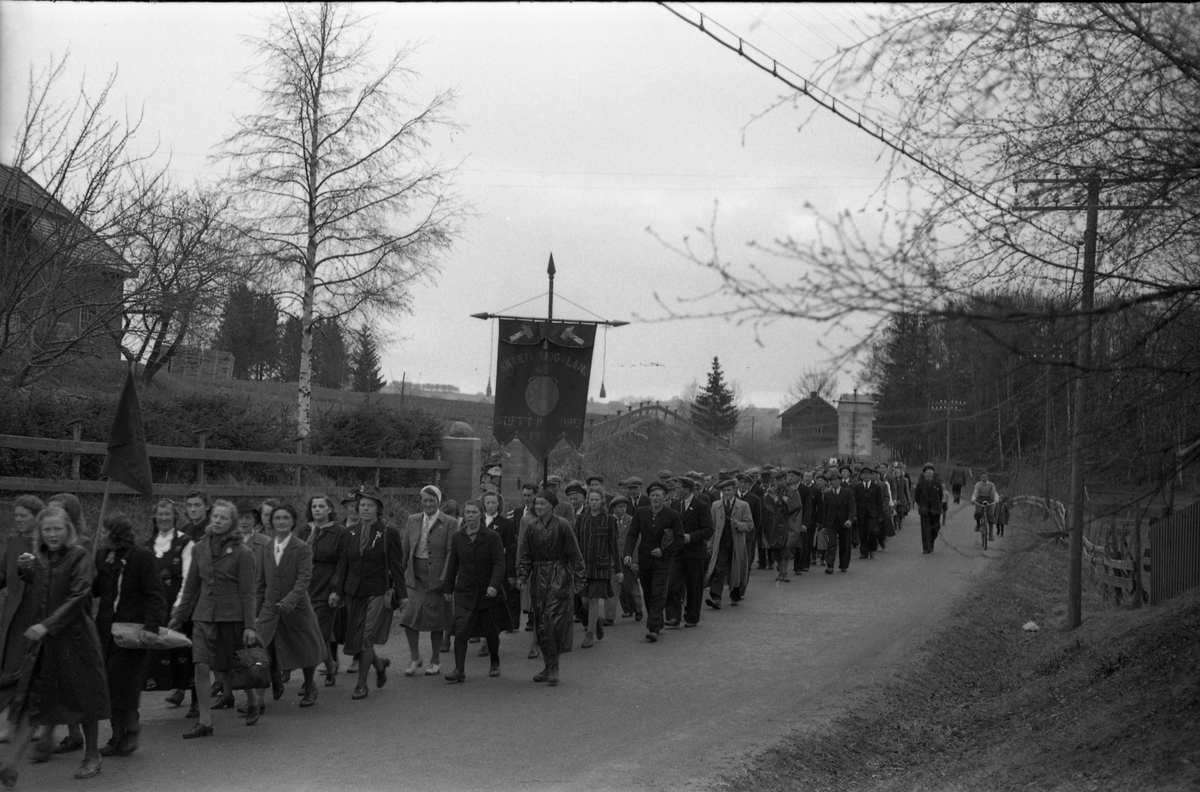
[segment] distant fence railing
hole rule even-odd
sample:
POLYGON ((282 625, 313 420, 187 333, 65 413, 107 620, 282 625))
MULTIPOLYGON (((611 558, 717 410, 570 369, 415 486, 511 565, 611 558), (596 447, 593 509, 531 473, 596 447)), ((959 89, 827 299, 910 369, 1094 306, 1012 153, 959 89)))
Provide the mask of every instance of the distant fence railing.
MULTIPOLYGON (((221 494, 233 497, 254 497, 302 491, 302 470, 315 467, 373 469, 377 485, 383 470, 428 470, 437 483, 442 473, 450 472, 453 464, 447 459, 420 460, 333 456, 299 453, 246 451, 205 448, 205 433, 198 433, 198 447, 184 447, 147 445, 148 457, 189 460, 196 463, 195 481, 191 483, 155 483, 154 488, 157 495, 182 495, 195 487, 207 485, 205 462, 214 461, 275 464, 295 467, 292 486, 242 485, 220 485, 221 494)), ((106 443, 87 441, 40 438, 0 434, 0 448, 61 453, 72 456, 71 474, 69 478, 55 479, 9 476, 0 476, 0 491, 102 493, 106 482, 79 479, 80 455, 105 455, 107 450, 106 443)), ((385 487, 380 489, 383 495, 402 496, 419 494, 420 487, 385 487)), ((114 482, 109 490, 116 494, 134 494, 133 490, 114 482)))
POLYGON ((684 426, 705 440, 724 449, 735 451, 730 443, 700 427, 684 415, 661 404, 654 403, 640 406, 618 415, 589 425, 587 429, 586 442, 599 442, 629 429, 647 420, 656 420, 664 423, 684 426))

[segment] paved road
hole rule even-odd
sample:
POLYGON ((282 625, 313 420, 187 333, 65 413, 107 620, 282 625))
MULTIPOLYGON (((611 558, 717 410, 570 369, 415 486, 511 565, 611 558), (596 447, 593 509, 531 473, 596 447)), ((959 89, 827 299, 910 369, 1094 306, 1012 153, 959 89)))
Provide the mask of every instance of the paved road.
MULTIPOLYGON (((383 648, 394 669, 387 686, 360 703, 349 700, 352 684, 344 673, 335 688, 321 688, 316 708, 299 710, 296 680, 254 728, 225 711, 214 713, 215 737, 185 743, 178 736, 191 724, 154 694, 144 697, 142 749, 132 758, 107 758, 101 776, 83 783, 71 779, 80 754, 21 769, 19 788, 29 790, 253 790, 257 792, 297 792, 311 790, 611 790, 694 789, 800 725, 836 711, 840 698, 854 683, 888 675, 922 639, 986 561, 971 527, 969 506, 951 506, 951 519, 933 555, 922 555, 916 516, 911 514, 903 531, 872 561, 853 560, 848 574, 807 573, 789 584, 772 584, 774 573, 754 570, 745 604, 704 613, 699 628, 665 631, 659 644, 647 645, 641 625, 621 618, 596 647, 563 657, 563 684, 553 689, 531 682, 541 662, 526 660, 529 632, 502 637, 502 677, 487 678, 487 659, 469 655, 466 684, 449 687, 440 676, 405 678, 396 669, 407 664, 402 635, 383 648)), ((1000 541, 987 555, 1004 552, 1000 541)))

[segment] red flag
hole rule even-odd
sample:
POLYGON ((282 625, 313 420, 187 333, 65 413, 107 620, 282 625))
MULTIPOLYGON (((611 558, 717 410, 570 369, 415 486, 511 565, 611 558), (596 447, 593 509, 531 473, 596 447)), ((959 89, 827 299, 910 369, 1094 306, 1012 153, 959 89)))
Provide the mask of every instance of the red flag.
POLYGON ((153 487, 142 416, 137 396, 133 371, 131 365, 121 394, 107 446, 107 454, 100 475, 122 483, 146 497, 153 497, 153 487))

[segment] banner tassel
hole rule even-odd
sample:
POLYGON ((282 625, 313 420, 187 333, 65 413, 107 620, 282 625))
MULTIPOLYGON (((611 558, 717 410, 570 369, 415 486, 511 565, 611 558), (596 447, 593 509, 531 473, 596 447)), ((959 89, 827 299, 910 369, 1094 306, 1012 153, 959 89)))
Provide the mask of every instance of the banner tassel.
POLYGON ((606 398, 605 380, 606 376, 607 337, 608 327, 606 324, 604 327, 603 343, 602 378, 599 394, 599 398, 604 399, 606 398))

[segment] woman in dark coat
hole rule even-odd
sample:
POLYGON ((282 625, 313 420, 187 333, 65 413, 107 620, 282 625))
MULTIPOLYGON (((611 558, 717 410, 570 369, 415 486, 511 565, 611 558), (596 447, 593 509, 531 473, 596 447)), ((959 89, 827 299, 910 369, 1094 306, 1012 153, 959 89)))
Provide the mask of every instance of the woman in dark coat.
MULTIPOLYGON (((0 678, 11 682, 19 673, 29 645, 24 633, 37 619, 37 606, 31 597, 26 596, 26 587, 18 572, 18 557, 33 550, 33 537, 37 523, 37 515, 46 507, 41 500, 32 495, 21 495, 15 499, 13 510, 16 533, 8 538, 3 547, 3 556, 0 560, 0 588, 7 592, 0 618, 0 678)), ((0 686, 0 710, 6 709, 15 690, 15 685, 0 686)))
POLYGON ((258 575, 256 601, 258 614, 256 624, 259 641, 268 648, 274 670, 273 687, 277 700, 282 694, 283 684, 280 674, 299 668, 305 677, 300 707, 312 707, 317 697, 314 675, 316 665, 324 659, 327 651, 318 621, 309 598, 309 585, 312 574, 312 552, 306 544, 293 534, 298 514, 289 503, 275 505, 271 515, 274 538, 264 549, 258 575))
MULTIPOLYGON (((106 676, 97 629, 90 612, 94 574, 90 553, 80 545, 76 527, 67 512, 59 506, 50 506, 39 513, 34 536, 37 555, 24 555, 19 563, 19 572, 38 608, 37 622, 27 629, 25 636, 32 642, 41 642, 39 655, 29 686, 26 710, 31 726, 73 725, 82 727, 85 755, 75 778, 89 778, 99 773, 102 762, 98 743, 98 721, 110 717, 110 704, 106 676)), ((28 739, 28 726, 22 723, 17 744, 19 755, 28 739)))
MULTIPOLYGON (((171 500, 163 499, 156 503, 152 514, 156 532, 147 542, 146 549, 152 552, 159 577, 162 582, 169 612, 179 600, 192 560, 194 542, 185 529, 185 517, 171 500)), ((152 652, 146 690, 173 691, 165 698, 168 705, 181 706, 185 692, 190 689, 191 705, 185 717, 193 718, 198 716, 191 647, 152 652)), ((183 625, 182 632, 190 637, 192 628, 190 623, 183 625)))
MULTIPOLYGON (((484 509, 484 524, 498 533, 505 549, 505 577, 501 595, 507 611, 508 623, 507 632, 515 632, 520 623, 521 607, 521 593, 516 584, 516 565, 519 534, 517 522, 502 513, 502 502, 500 494, 493 491, 482 493, 481 499, 484 509)), ((481 651, 480 656, 485 652, 481 651)))
POLYGON ((155 636, 168 617, 168 603, 153 552, 136 546, 133 525, 125 515, 115 514, 104 520, 105 539, 102 548, 93 590, 99 601, 96 624, 100 637, 110 695, 112 735, 107 745, 101 749, 101 755, 127 756, 137 750, 140 727, 139 716, 140 696, 152 656, 151 650, 118 647, 113 639, 111 628, 114 623, 132 623, 142 625, 145 632, 155 636))
POLYGON ((559 679, 559 655, 571 651, 574 619, 572 594, 581 592, 584 584, 585 567, 571 524, 552 512, 559 504, 556 494, 543 490, 534 501, 535 518, 524 526, 518 553, 518 582, 530 587, 530 613, 535 625, 535 634, 545 662, 544 668, 533 680, 556 685, 559 679))
POLYGON ((403 579, 402 550, 399 532, 381 519, 383 508, 382 495, 377 488, 371 487, 359 493, 358 506, 359 522, 348 530, 345 548, 338 565, 329 599, 330 607, 337 608, 344 600, 346 605, 346 636, 344 653, 356 657, 358 665, 357 683, 351 698, 357 700, 368 697, 367 676, 373 666, 376 672, 376 687, 386 685, 389 660, 377 656, 374 646, 387 642, 392 616, 387 594, 403 579))
POLYGON ((445 677, 449 683, 465 682, 465 661, 470 637, 485 638, 491 661, 489 676, 499 676, 499 632, 509 625, 508 613, 501 595, 505 573, 505 551, 500 535, 482 524, 482 504, 472 499, 463 506, 464 521, 461 529, 452 535, 443 582, 444 597, 454 605, 452 628, 454 639, 455 668, 445 677))
POLYGON ((329 603, 329 596, 333 591, 333 583, 339 559, 344 552, 348 533, 346 528, 337 522, 332 499, 326 495, 317 495, 310 499, 307 506, 308 530, 301 536, 312 551, 312 575, 309 585, 309 596, 327 648, 325 658, 325 686, 335 685, 339 668, 337 647, 345 642, 345 607, 332 608, 329 603))

